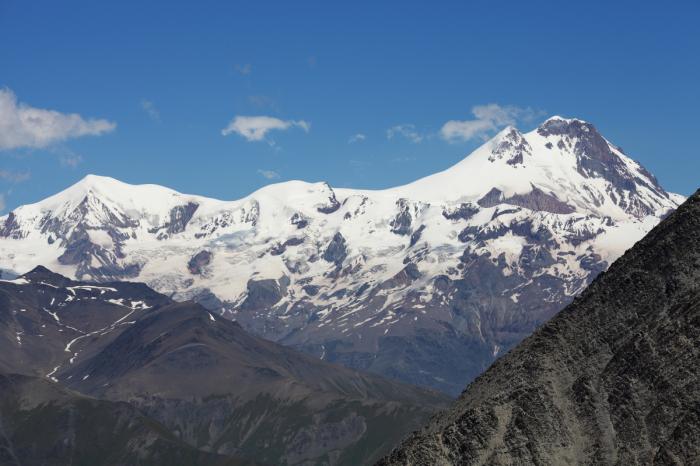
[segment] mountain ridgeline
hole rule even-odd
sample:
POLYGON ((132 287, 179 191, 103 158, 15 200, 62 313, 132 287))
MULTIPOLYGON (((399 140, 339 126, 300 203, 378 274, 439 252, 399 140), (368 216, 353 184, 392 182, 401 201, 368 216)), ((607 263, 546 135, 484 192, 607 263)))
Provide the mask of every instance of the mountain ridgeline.
POLYGON ((418 428, 436 410, 446 405, 447 396, 344 368, 248 334, 238 323, 219 317, 194 302, 178 303, 142 284, 126 282, 96 283, 78 282, 39 267, 13 280, 0 280, 0 454, 1 464, 105 464, 182 465, 257 464, 282 465, 311 464, 345 465, 366 464, 379 458, 412 429, 418 428))
POLYGON ((196 300, 216 315, 232 319, 252 333, 330 361, 456 395, 473 378, 572 300, 590 281, 681 202, 683 197, 666 192, 649 172, 607 140, 588 122, 554 116, 527 134, 509 126, 452 168, 400 187, 374 191, 331 188, 328 184, 293 181, 267 186, 238 201, 223 201, 184 194, 156 185, 129 185, 107 177, 90 176, 60 193, 35 204, 20 206, 0 219, 0 269, 11 275, 19 275, 41 264, 72 278, 94 281, 138 280, 178 300, 196 300))
POLYGON ((425 428, 409 437, 390 455, 378 463, 383 466, 396 465, 693 465, 700 464, 700 270, 700 194, 700 190, 602 274, 571 304, 514 349, 497 361, 465 390, 452 408, 436 416, 425 428))

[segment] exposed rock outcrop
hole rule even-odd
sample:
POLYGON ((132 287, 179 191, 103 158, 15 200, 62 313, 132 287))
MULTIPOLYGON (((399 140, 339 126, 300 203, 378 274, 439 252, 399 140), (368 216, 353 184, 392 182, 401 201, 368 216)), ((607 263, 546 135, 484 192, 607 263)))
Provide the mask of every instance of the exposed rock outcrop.
POLYGON ((496 362, 466 389, 452 408, 434 418, 428 426, 410 437, 390 455, 381 461, 380 465, 531 465, 553 464, 588 465, 668 465, 697 464, 700 452, 700 289, 700 195, 700 190, 595 280, 575 301, 521 344, 496 362))

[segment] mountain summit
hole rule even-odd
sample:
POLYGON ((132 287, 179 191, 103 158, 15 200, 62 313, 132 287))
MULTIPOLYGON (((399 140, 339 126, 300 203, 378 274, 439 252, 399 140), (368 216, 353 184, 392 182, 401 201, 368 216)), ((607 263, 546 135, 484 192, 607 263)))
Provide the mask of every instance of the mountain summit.
POLYGON ((514 200, 524 202, 535 191, 550 197, 556 211, 567 210, 585 212, 621 219, 631 216, 641 218, 672 207, 680 199, 668 195, 653 176, 639 164, 624 154, 620 148, 610 143, 589 123, 576 119, 567 119, 556 116, 547 120, 537 129, 524 134, 514 127, 507 127, 465 159, 447 170, 393 190, 404 197, 426 200, 432 199, 495 202, 514 200), (486 194, 499 192, 499 197, 484 198, 486 194))
POLYGON ((35 204, 20 207, 0 219, 0 269, 22 274, 40 263, 67 276, 95 281, 136 279, 178 299, 195 299, 216 313, 238 321, 247 330, 329 360, 457 394, 468 381, 561 308, 684 199, 666 192, 649 172, 607 140, 590 123, 553 116, 528 134, 509 126, 453 167, 409 184, 385 190, 334 189, 326 183, 287 182, 266 186, 240 200, 226 201, 179 193, 156 185, 133 186, 109 178, 90 176, 63 192, 35 204))

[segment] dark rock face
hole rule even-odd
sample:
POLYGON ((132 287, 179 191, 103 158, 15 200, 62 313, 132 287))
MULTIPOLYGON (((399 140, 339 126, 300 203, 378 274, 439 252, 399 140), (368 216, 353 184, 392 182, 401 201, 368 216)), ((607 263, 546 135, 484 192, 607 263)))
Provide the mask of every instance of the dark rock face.
POLYGON ((22 276, 31 282, 40 283, 44 283, 60 287, 66 287, 71 285, 73 281, 42 266, 38 266, 22 276))
POLYGON ((415 263, 408 263, 402 270, 390 279, 383 283, 382 287, 386 289, 390 289, 395 288, 409 284, 414 281, 421 277, 421 274, 417 267, 415 263))
MULTIPOLYGON (((94 283, 73 281, 39 267, 14 282, 0 281, 0 465, 69 464, 102 465, 128 464, 232 466, 242 464, 327 464, 330 457, 336 466, 371 464, 412 428, 417 428, 433 411, 446 405, 446 396, 336 366, 249 334, 239 325, 192 302, 177 303, 142 284, 126 282, 94 283)), ((286 276, 275 283, 251 283, 249 287, 258 305, 266 305, 267 288, 289 286, 286 276)))
POLYGON ((10 212, 5 222, 0 230, 0 237, 4 238, 19 239, 23 238, 17 219, 14 212, 10 212))
POLYGON ((270 252, 273 255, 280 255, 284 253, 289 246, 297 246, 303 244, 305 238, 301 237, 293 237, 284 241, 283 243, 273 246, 270 252))
POLYGON ((492 156, 488 159, 493 162, 497 159, 501 159, 507 156, 506 164, 515 165, 523 164, 524 162, 525 155, 531 154, 532 149, 529 143, 525 140, 520 132, 513 127, 503 138, 492 151, 492 156))
POLYGON ((311 285, 305 285, 304 287, 303 285, 303 290, 310 296, 314 296, 318 294, 319 290, 319 286, 311 285))
POLYGON ((203 272, 205 267, 209 265, 213 256, 211 252, 207 250, 202 250, 193 256, 188 262, 188 271, 192 274, 197 275, 201 275, 203 272))
POLYGON ((510 197, 505 198, 500 190, 494 188, 481 198, 477 203, 483 208, 493 207, 504 203, 526 208, 535 211, 541 211, 562 214, 572 213, 576 210, 564 202, 538 188, 533 186, 531 192, 524 194, 516 194, 510 197))
POLYGON ((700 281, 700 190, 602 274, 570 305, 513 350, 498 360, 466 389, 451 409, 435 417, 427 427, 415 433, 379 465, 473 465, 492 464, 527 465, 558 464, 589 465, 696 464, 700 455, 700 351, 700 292, 697 285, 700 281))
POLYGON ((250 280, 247 285, 248 294, 241 306, 242 310, 264 309, 272 306, 280 301, 286 290, 286 286, 277 280, 269 279, 263 280, 250 280))
POLYGON ((158 229, 150 231, 155 232, 161 230, 165 231, 159 235, 159 239, 165 239, 170 235, 179 233, 184 231, 187 225, 192 218, 199 206, 197 203, 189 202, 187 204, 174 207, 170 212, 170 217, 168 221, 158 229))
POLYGON ((450 210, 444 210, 442 214, 446 219, 453 220, 468 220, 474 216, 479 210, 478 207, 466 203, 462 203, 458 208, 450 210))
POLYGON ((216 312, 223 308, 224 304, 211 290, 207 288, 203 288, 192 296, 192 300, 206 308, 212 310, 212 312, 216 312))
POLYGON ((425 225, 422 225, 412 233, 411 236, 410 240, 409 247, 413 247, 420 239, 423 231, 425 229, 425 225))
MULTIPOLYGON (((50 245, 57 241, 65 248, 63 254, 57 258, 60 263, 66 265, 76 265, 75 275, 79 278, 89 278, 93 280, 105 280, 130 278, 139 274, 141 267, 138 263, 124 263, 123 243, 128 237, 121 229, 139 227, 139 222, 114 212, 92 193, 88 193, 66 218, 58 219, 47 213, 40 221, 41 232, 50 235, 47 240, 50 245), (106 235, 111 243, 111 247, 95 243, 91 238, 91 232, 106 235), (86 222, 85 217, 97 216, 107 225, 98 229, 86 222)), ((15 221, 14 213, 10 213, 0 233, 6 237, 20 239, 22 233, 15 221)))
POLYGON ((664 191, 654 176, 640 165, 639 172, 651 180, 651 184, 631 174, 622 160, 615 156, 609 144, 592 124, 578 120, 572 120, 550 119, 536 131, 543 136, 554 135, 561 136, 560 144, 567 144, 563 141, 576 140, 574 151, 578 159, 578 170, 584 177, 600 176, 612 183, 623 208, 627 211, 641 216, 651 214, 650 208, 642 203, 633 201, 625 206, 622 193, 626 191, 636 192, 638 183, 662 196, 664 191))
POLYGON ((560 214, 566 214, 574 212, 574 208, 559 200, 552 195, 544 192, 537 187, 533 187, 532 191, 526 194, 517 194, 505 200, 506 203, 526 208, 535 211, 542 211, 560 214))
POLYGON ((305 219, 301 214, 297 213, 296 213, 291 217, 290 221, 294 226, 295 224, 298 229, 302 229, 306 227, 308 224, 308 220, 305 219))
POLYGON ((322 256, 325 261, 334 263, 338 267, 340 267, 347 256, 346 242, 345 239, 340 232, 337 232, 328 245, 322 256))
POLYGON ((0 426, 2 434, 0 438, 0 463, 7 466, 76 464, 95 465, 120 464, 147 464, 156 466, 185 465, 211 466, 228 464, 232 466, 252 463, 197 450, 178 439, 159 423, 145 416, 135 408, 127 404, 96 399, 77 394, 49 381, 35 377, 13 374, 0 374, 0 426))
POLYGON ((488 208, 497 206, 503 202, 503 192, 496 188, 492 188, 491 190, 480 199, 477 202, 481 207, 488 208))
POLYGON ((317 211, 324 214, 330 214, 336 212, 340 208, 341 204, 337 199, 334 192, 330 186, 326 184, 325 186, 330 192, 328 200, 325 204, 317 207, 317 211))
POLYGON ((89 277, 95 280, 134 277, 139 274, 141 267, 138 263, 124 264, 119 262, 120 248, 117 242, 115 253, 92 242, 87 232, 81 229, 76 229, 67 242, 66 248, 62 255, 58 257, 58 262, 65 265, 77 265, 76 276, 80 278, 89 277), (95 260, 101 265, 98 266, 93 265, 95 260))
POLYGON ((395 217, 390 223, 392 232, 398 235, 407 235, 411 234, 412 217, 410 209, 410 203, 405 199, 400 199, 396 204, 399 210, 399 211, 395 217))

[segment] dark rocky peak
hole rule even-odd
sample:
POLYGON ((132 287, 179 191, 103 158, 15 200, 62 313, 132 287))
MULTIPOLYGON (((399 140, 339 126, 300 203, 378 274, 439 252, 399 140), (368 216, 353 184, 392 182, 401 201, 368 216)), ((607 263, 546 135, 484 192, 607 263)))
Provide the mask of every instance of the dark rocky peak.
POLYGON ((593 125, 582 120, 553 117, 543 123, 536 131, 543 137, 558 136, 567 144, 573 145, 573 151, 577 158, 577 171, 586 178, 602 178, 610 182, 616 191, 629 191, 633 193, 637 192, 638 187, 643 186, 660 196, 665 196, 665 192, 654 176, 641 166, 637 168, 638 174, 633 171, 615 151, 622 152, 604 138, 593 125))
POLYGON ((545 137, 552 136, 567 136, 570 138, 579 138, 585 135, 600 135, 595 127, 591 124, 585 121, 578 119, 570 119, 557 116, 553 116, 540 125, 537 130, 538 134, 545 137))
POLYGON ((74 282, 68 278, 52 271, 45 267, 40 265, 21 276, 23 278, 32 283, 44 283, 60 287, 70 286, 74 282))
POLYGON ((78 236, 87 229, 95 229, 95 225, 99 224, 101 229, 113 234, 117 234, 116 229, 123 228, 133 228, 139 226, 139 221, 128 217, 125 213, 113 207, 108 206, 95 192, 88 191, 80 202, 71 210, 62 215, 47 213, 42 219, 40 225, 41 233, 50 233, 61 239, 62 244, 66 245, 72 236, 78 236))
POLYGON ((336 211, 340 208, 341 204, 337 199, 334 191, 328 183, 324 182, 323 184, 324 188, 328 191, 328 197, 327 201, 317 206, 317 211, 326 214, 330 214, 336 211))
POLYGON ((492 155, 488 158, 492 162, 499 160, 504 160, 507 164, 516 166, 524 164, 525 156, 531 154, 532 148, 520 131, 513 127, 509 127, 502 132, 502 136, 496 145, 492 150, 492 155))
POLYGON ((488 208, 493 207, 502 203, 504 198, 502 191, 494 187, 487 193, 481 198, 477 201, 478 205, 484 208, 488 208))
POLYGON ((83 199, 69 215, 69 220, 78 221, 83 221, 89 215, 93 213, 106 224, 115 227, 123 228, 128 227, 133 227, 138 225, 138 223, 128 218, 124 213, 109 207, 103 200, 99 193, 89 190, 83 199))

